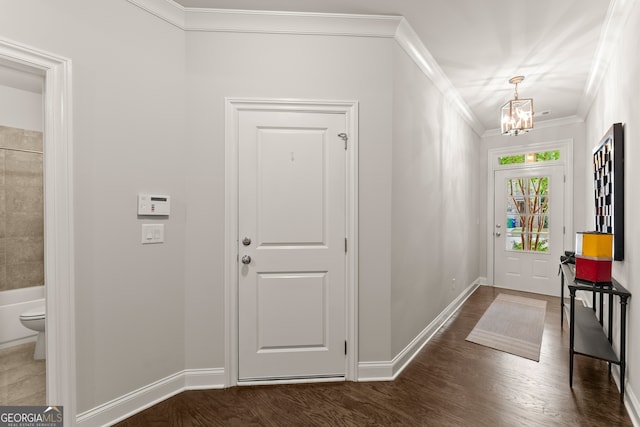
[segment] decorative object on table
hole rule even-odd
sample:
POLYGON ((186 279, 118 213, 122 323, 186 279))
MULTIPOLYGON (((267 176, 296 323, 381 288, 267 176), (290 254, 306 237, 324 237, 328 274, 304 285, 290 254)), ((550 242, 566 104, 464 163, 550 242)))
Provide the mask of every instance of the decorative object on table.
POLYGON ((575 255, 576 261, 576 280, 592 283, 607 283, 611 282, 612 257, 612 249, 613 235, 610 233, 606 233, 590 231, 591 232, 577 232, 575 245, 576 251, 575 255))
POLYGON ((483 315, 466 339, 468 341, 536 361, 540 360, 540 351, 543 333, 546 310, 546 301, 500 293, 495 299, 483 315))
POLYGON ((624 258, 624 131, 622 123, 616 123, 606 133, 593 153, 594 188, 595 208, 595 223, 596 231, 614 234, 613 243, 614 247, 613 258, 621 262, 624 258))

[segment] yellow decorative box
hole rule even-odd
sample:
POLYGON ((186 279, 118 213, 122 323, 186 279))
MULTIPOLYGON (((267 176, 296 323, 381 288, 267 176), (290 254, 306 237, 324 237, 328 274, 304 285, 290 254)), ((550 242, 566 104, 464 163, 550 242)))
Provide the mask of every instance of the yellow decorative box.
POLYGON ((575 247, 576 251, 576 256, 588 257, 598 259, 604 259, 608 260, 612 259, 612 252, 613 234, 597 232, 576 232, 576 243, 575 247))

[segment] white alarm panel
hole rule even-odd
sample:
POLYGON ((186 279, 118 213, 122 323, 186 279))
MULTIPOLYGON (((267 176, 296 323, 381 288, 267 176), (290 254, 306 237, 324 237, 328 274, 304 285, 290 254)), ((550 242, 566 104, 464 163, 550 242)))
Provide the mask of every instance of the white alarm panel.
POLYGON ((145 215, 168 216, 170 213, 170 196, 166 195, 146 194, 138 194, 138 215, 145 215))

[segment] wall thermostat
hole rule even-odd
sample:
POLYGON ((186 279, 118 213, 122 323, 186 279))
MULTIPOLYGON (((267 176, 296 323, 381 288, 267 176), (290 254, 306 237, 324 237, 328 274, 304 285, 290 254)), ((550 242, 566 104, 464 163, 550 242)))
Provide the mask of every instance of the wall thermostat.
POLYGON ((138 215, 145 215, 168 216, 170 213, 170 196, 166 195, 144 194, 138 194, 138 215))

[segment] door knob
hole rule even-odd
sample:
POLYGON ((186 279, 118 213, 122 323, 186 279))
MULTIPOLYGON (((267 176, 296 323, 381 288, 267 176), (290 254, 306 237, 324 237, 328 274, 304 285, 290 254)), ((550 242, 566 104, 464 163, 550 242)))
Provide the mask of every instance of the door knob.
POLYGON ((251 257, 249 255, 245 255, 241 258, 241 262, 244 264, 250 264, 251 262, 251 257))
POLYGON ((244 239, 243 237, 242 244, 245 246, 249 246, 251 243, 252 242, 250 238, 246 237, 244 239))
POLYGON ((501 228, 501 224, 496 224, 496 228, 501 228))
POLYGON ((499 231, 495 233, 496 237, 500 237, 501 235, 501 234, 499 231))

